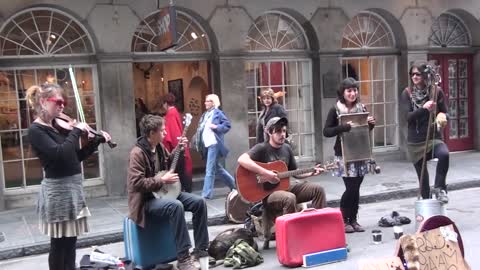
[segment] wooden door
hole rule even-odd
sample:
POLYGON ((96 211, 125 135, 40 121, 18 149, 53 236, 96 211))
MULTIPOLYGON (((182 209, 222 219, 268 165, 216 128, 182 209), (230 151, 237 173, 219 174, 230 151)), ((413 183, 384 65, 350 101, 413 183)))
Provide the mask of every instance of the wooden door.
POLYGON ((458 54, 453 55, 429 55, 429 59, 435 61, 440 67, 439 71, 442 78, 440 86, 444 91, 447 98, 449 122, 447 127, 444 131, 444 135, 445 141, 448 146, 450 151, 460 151, 473 149, 474 116, 473 107, 474 103, 472 59, 472 55, 458 54))

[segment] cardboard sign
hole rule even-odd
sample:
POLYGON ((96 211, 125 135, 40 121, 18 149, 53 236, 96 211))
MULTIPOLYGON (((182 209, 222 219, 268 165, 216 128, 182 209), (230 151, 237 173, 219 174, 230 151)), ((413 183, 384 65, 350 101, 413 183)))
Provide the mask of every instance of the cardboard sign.
POLYGON ((463 270, 470 270, 470 268, 462 256, 457 240, 457 236, 453 229, 453 226, 450 225, 411 235, 405 235, 400 238, 400 244, 404 254, 408 267, 416 266, 419 269, 425 269, 429 270, 433 269, 438 270, 446 270, 450 269, 463 270))
POLYGON ((390 258, 386 258, 371 260, 372 261, 361 262, 360 265, 359 269, 362 270, 404 270, 403 264, 402 263, 399 257, 388 257, 390 258))

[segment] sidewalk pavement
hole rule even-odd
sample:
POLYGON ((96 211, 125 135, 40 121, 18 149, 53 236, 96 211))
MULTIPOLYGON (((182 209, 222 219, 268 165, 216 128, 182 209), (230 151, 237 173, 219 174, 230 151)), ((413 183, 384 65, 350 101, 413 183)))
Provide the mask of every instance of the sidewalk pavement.
MULTIPOLYGON (((0 212, 0 260, 49 252, 49 238, 41 234, 38 228, 38 218, 34 207, 30 207, 0 212)), ((417 178, 412 164, 407 161, 379 161, 378 163, 381 167, 381 173, 376 175, 367 175, 361 187, 361 203, 377 202, 416 196, 418 188, 417 178)), ((123 241, 122 226, 123 219, 126 215, 128 209, 126 197, 105 197, 87 200, 88 206, 92 215, 89 219, 90 233, 79 238, 77 246, 83 247, 123 241)), ((478 162, 480 158, 480 152, 450 153, 450 168, 447 178, 448 190, 455 190, 473 187, 480 187, 480 166, 478 162)), ((339 200, 344 190, 343 182, 337 177, 331 176, 328 172, 318 176, 309 178, 310 182, 317 182, 325 188, 329 206, 338 206, 339 200)), ((226 223, 225 216, 225 199, 228 189, 224 187, 215 188, 215 199, 207 201, 209 220, 209 225, 217 225, 226 223)), ((435 161, 429 161, 430 183, 433 183, 435 161)), ((191 229, 191 213, 186 213, 186 218, 191 229)), ((200 194, 199 190, 193 192, 200 194)))

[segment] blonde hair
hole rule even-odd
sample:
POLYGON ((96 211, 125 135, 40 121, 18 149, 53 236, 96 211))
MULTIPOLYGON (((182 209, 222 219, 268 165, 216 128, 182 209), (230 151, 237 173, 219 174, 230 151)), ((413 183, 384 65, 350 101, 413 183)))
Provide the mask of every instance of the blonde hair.
POLYGON ((34 85, 28 88, 26 92, 26 99, 31 108, 35 110, 36 114, 39 115, 42 111, 42 107, 40 101, 43 98, 49 98, 54 96, 57 94, 63 94, 63 88, 57 84, 49 83, 39 85, 34 85))
POLYGON ((210 98, 213 102, 215 108, 218 108, 221 104, 219 98, 216 94, 210 94, 206 96, 206 99, 210 98))

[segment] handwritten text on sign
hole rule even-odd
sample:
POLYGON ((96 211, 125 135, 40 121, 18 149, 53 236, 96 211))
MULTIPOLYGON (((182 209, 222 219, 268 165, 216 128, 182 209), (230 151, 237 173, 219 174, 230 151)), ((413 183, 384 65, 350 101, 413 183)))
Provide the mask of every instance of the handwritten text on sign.
MULTIPOLYGON (((464 270, 470 269, 464 260, 459 247, 458 242, 446 240, 444 234, 441 233, 441 228, 435 229, 415 234, 408 242, 408 237, 401 237, 401 243, 407 262, 411 262, 409 258, 415 258, 418 254, 418 262, 420 265, 420 269, 431 270, 445 270, 449 269, 464 270)), ((450 224, 449 229, 453 232, 453 228, 450 224)))

